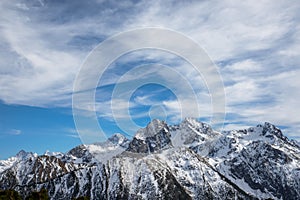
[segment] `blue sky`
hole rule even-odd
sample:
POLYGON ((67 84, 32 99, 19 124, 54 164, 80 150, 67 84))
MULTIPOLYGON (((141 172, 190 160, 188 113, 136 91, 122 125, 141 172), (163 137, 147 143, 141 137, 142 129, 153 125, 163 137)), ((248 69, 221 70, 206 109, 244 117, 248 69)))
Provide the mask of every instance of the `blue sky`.
MULTIPOLYGON (((39 153, 47 150, 64 152, 81 143, 73 121, 72 110, 72 94, 74 80, 89 53, 101 42, 115 34, 137 28, 156 27, 171 29, 180 32, 193 40, 203 48, 217 67, 223 80, 226 97, 226 110, 225 129, 244 128, 268 121, 282 128, 285 134, 291 138, 300 140, 300 52, 300 2, 296 0, 263 0, 258 3, 248 0, 242 2, 237 0, 213 1, 117 1, 95 0, 85 1, 69 0, 2 0, 0 6, 0 160, 12 156, 22 149, 39 153)), ((103 75, 97 88, 95 105, 100 124, 108 136, 115 132, 132 135, 137 127, 146 125, 151 118, 165 119, 170 123, 178 123, 184 116, 179 112, 183 109, 192 116, 196 116, 194 101, 188 92, 188 82, 195 92, 201 120, 208 122, 212 113, 210 94, 202 77, 195 73, 187 62, 175 55, 158 50, 149 49, 129 53, 114 61, 103 75), (153 80, 154 84, 146 84, 133 91, 129 99, 117 93, 113 106, 116 112, 112 113, 111 102, 113 91, 120 80, 130 83, 139 80, 153 80), (132 127, 118 127, 115 119, 128 119, 129 116, 137 125, 132 127), (169 87, 155 84, 161 80, 167 80, 174 84, 169 87), (171 68, 180 74, 170 73, 171 68), (181 76, 185 81, 178 81, 181 76)), ((87 112, 91 111, 88 107, 84 107, 87 112)))

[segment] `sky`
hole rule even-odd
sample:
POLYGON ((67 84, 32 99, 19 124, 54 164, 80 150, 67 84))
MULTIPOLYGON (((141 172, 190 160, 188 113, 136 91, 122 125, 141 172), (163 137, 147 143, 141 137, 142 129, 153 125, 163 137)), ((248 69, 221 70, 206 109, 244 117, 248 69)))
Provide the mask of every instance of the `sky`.
MULTIPOLYGON (((241 129, 268 121, 281 128, 284 134, 293 139, 300 140, 300 12, 300 2, 296 0, 263 0, 259 2, 231 0, 175 1, 166 0, 156 1, 120 1, 92 0, 88 1, 70 0, 1 0, 0 6, 0 159, 5 159, 16 154, 21 149, 42 154, 47 150, 65 152, 84 141, 83 134, 89 135, 90 130, 78 130, 73 119, 74 106, 72 100, 74 84, 78 75, 92 53, 101 43, 114 36, 127 31, 150 27, 171 30, 188 38, 203 48, 207 55, 214 64, 224 84, 223 91, 226 96, 224 130, 241 129)), ((187 60, 173 53, 158 49, 145 48, 129 52, 113 60, 97 81, 95 88, 85 88, 95 90, 95 102, 81 105, 81 111, 78 115, 86 117, 95 112, 99 124, 107 137, 118 131, 131 138, 139 127, 144 127, 153 117, 165 120, 172 125, 178 123, 185 117, 196 117, 209 124, 213 113, 211 88, 208 87, 206 77, 198 73, 187 60)), ((107 54, 113 53, 114 49, 105 49, 107 54)), ((98 67, 90 73, 97 73, 98 67)), ((181 44, 182 40, 173 42, 181 44)))

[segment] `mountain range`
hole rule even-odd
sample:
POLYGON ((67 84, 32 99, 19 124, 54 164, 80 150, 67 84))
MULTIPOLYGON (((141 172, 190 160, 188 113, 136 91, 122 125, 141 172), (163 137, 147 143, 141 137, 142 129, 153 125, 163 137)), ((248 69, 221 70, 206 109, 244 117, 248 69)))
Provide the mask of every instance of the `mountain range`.
POLYGON ((267 122, 247 129, 218 132, 213 130, 210 125, 200 122, 193 118, 187 118, 178 125, 169 125, 165 122, 155 119, 144 128, 139 129, 131 141, 121 134, 115 134, 105 142, 77 146, 66 153, 58 153, 46 152, 43 156, 21 150, 15 157, 0 161, 0 190, 14 189, 25 198, 33 191, 47 190, 50 199, 70 199, 84 196, 93 199, 292 199, 300 199, 300 144, 284 136, 279 128, 267 122))

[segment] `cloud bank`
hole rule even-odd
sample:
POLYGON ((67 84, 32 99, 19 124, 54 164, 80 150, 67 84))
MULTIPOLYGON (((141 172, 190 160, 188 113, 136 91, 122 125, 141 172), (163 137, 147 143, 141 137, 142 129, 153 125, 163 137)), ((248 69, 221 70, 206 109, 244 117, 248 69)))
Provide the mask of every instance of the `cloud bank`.
MULTIPOLYGON (((224 82, 227 102, 227 114, 226 123, 233 124, 229 128, 242 127, 246 125, 252 125, 268 120, 275 124, 284 126, 289 135, 299 139, 300 135, 299 127, 300 97, 300 29, 300 3, 296 0, 281 0, 277 1, 265 0, 258 3, 250 0, 241 2, 232 0, 218 1, 157 1, 153 2, 145 1, 105 1, 93 0, 88 3, 81 1, 4 0, 0 2, 1 15, 0 20, 0 99, 7 104, 15 104, 45 107, 70 107, 73 82, 86 56, 95 46, 113 34, 132 29, 144 27, 160 27, 172 29, 180 32, 191 38, 204 48, 208 54, 218 67, 224 82)), ((203 94, 203 108, 208 116, 210 112, 209 105, 209 93, 200 77, 189 71, 190 67, 172 56, 158 52, 141 52, 125 57, 117 62, 115 66, 123 66, 129 62, 144 60, 175 66, 192 82, 199 82, 199 92, 203 94)), ((127 70, 121 71, 112 65, 103 82, 108 86, 116 81, 127 70)), ((147 103, 147 105, 155 104, 157 99, 150 98, 146 95, 134 99, 133 106, 147 103)), ((163 101, 164 106, 168 111, 177 106, 175 100, 163 101)), ((98 100, 104 104, 109 102, 109 95, 98 100)), ((181 106, 189 107, 190 103, 188 99, 181 106)), ((102 116, 108 116, 107 112, 102 111, 102 116)), ((102 94, 108 91, 102 88, 102 94)), ((120 107, 125 102, 120 102, 120 107)))

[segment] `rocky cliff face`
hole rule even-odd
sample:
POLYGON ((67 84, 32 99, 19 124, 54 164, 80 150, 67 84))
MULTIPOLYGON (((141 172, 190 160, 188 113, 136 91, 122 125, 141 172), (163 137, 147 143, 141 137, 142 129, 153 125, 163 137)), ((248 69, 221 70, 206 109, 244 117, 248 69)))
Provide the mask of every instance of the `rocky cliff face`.
POLYGON ((167 149, 172 147, 171 136, 168 125, 164 122, 156 119, 154 120, 148 124, 146 128, 141 128, 143 129, 138 130, 135 136, 131 142, 129 144, 127 151, 138 153, 151 153, 156 152, 160 150, 167 149))
POLYGON ((177 125, 170 126, 163 122, 156 119, 145 128, 139 130, 134 138, 130 141, 120 134, 115 135, 106 142, 89 145, 81 145, 64 154, 60 153, 54 154, 48 153, 40 156, 22 151, 17 156, 5 161, 0 161, 0 189, 14 189, 24 196, 28 195, 31 191, 46 188, 52 199, 70 199, 81 196, 88 196, 92 199, 300 199, 300 148, 297 143, 286 138, 279 129, 269 123, 243 130, 220 133, 213 131, 210 126, 194 119, 189 118, 177 125))

